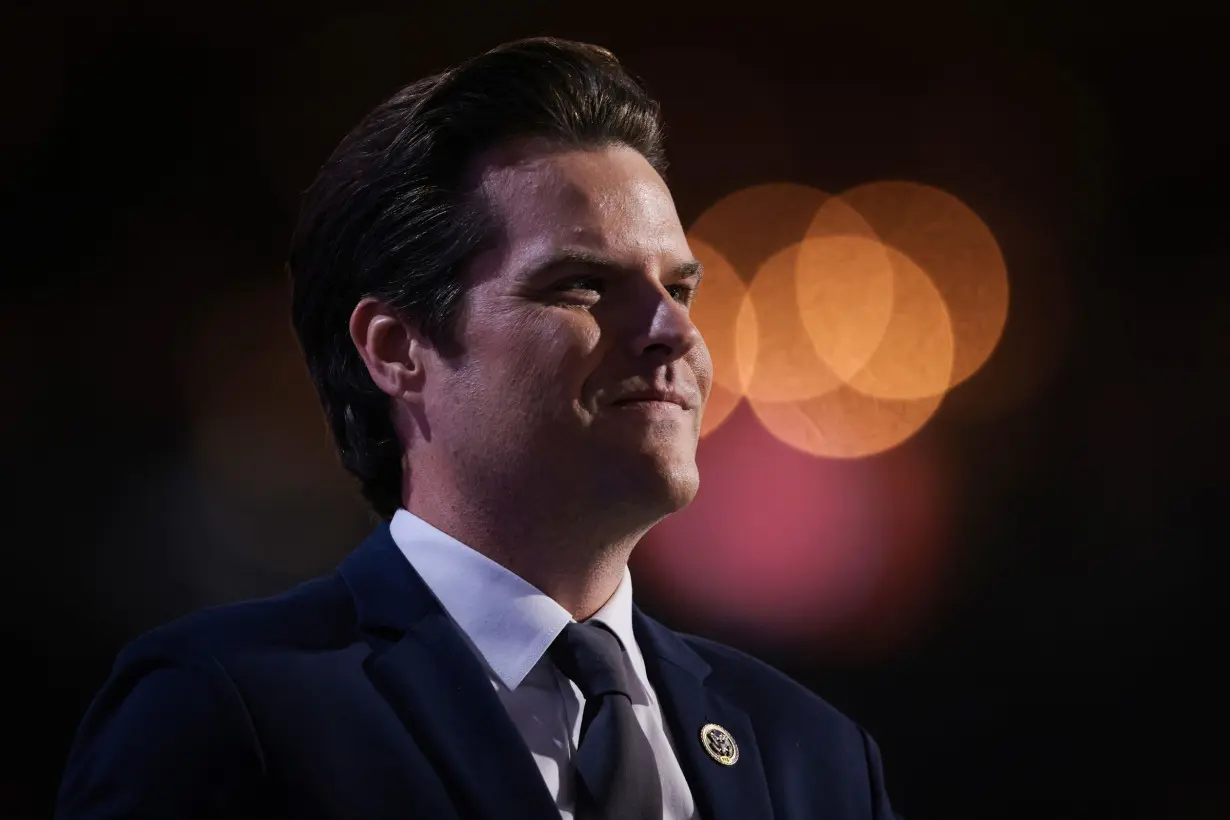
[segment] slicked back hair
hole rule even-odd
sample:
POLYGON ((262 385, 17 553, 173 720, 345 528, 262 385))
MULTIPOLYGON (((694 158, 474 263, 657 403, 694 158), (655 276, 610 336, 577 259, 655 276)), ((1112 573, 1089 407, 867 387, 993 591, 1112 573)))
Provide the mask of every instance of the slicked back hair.
POLYGON ((568 148, 623 144, 640 152, 660 173, 665 171, 659 106, 609 52, 595 46, 551 38, 536 38, 508 43, 406 87, 369 113, 338 145, 306 192, 287 261, 292 283, 292 321, 344 467, 358 479, 364 497, 379 516, 389 519, 402 503, 402 447, 390 418, 390 398, 374 384, 350 336, 349 319, 359 300, 371 296, 389 305, 434 343, 447 349, 464 295, 463 271, 470 260, 493 241, 498 227, 475 189, 474 165, 484 151, 517 138, 539 137, 568 148))

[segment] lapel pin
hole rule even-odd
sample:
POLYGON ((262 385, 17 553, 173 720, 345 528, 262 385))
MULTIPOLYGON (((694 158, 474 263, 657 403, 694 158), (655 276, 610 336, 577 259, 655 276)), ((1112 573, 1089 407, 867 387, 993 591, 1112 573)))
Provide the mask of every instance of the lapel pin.
POLYGON ((733 766, 739 758, 739 750, 731 734, 723 727, 717 724, 710 723, 703 726, 700 731, 700 739, 703 747, 710 756, 719 763, 726 766, 733 766))

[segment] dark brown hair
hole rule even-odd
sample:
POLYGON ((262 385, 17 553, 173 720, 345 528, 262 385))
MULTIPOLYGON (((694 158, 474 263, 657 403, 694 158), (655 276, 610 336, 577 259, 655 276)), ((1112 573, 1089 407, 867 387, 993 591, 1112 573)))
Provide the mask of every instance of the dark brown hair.
POLYGON ((368 114, 332 153, 305 194, 287 263, 293 286, 292 321, 344 466, 358 479, 364 496, 379 515, 388 519, 401 504, 401 446, 389 416, 389 398, 374 385, 349 335, 349 317, 359 300, 370 295, 394 307, 436 344, 447 345, 464 292, 461 272, 472 257, 495 237, 496 226, 473 188, 475 158, 483 151, 517 137, 541 137, 571 148, 623 143, 642 153, 660 173, 665 168, 659 107, 608 51, 594 46, 550 38, 535 38, 506 44, 406 87, 368 114))

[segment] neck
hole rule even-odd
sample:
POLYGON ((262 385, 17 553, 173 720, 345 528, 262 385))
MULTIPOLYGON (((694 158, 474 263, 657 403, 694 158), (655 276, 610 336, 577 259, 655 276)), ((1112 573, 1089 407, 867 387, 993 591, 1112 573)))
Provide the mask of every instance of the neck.
POLYGON ((601 511, 562 508, 557 504, 539 514, 512 492, 497 499, 416 491, 402 493, 406 509, 433 526, 498 563, 553 599, 578 621, 586 620, 605 604, 618 588, 633 548, 656 521, 638 526, 616 521, 601 511))

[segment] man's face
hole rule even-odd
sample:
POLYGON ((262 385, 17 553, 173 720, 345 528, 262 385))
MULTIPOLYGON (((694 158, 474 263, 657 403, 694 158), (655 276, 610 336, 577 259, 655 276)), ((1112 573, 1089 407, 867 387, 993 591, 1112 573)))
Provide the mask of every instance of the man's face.
POLYGON ((467 273, 467 293, 455 333, 460 352, 428 371, 424 397, 432 438, 439 436, 462 482, 486 484, 485 491, 511 491, 564 509, 598 503, 665 516, 690 502, 699 486, 695 457, 703 407, 710 391, 713 364, 688 312, 700 275, 666 185, 641 154, 629 148, 560 149, 524 142, 491 153, 481 171, 481 189, 501 229, 497 245, 477 258, 467 273))

